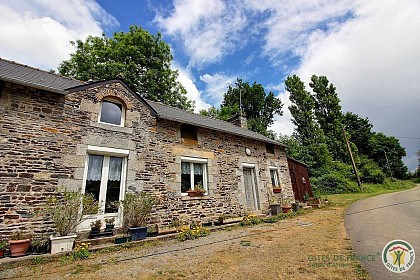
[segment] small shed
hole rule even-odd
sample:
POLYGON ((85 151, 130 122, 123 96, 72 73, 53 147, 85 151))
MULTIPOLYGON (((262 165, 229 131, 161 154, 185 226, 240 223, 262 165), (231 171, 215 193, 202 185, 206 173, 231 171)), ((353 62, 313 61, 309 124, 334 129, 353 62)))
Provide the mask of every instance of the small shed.
POLYGON ((305 164, 295 159, 288 157, 288 165, 293 189, 295 200, 299 201, 303 201, 306 191, 311 198, 313 195, 310 183, 308 166, 305 164))

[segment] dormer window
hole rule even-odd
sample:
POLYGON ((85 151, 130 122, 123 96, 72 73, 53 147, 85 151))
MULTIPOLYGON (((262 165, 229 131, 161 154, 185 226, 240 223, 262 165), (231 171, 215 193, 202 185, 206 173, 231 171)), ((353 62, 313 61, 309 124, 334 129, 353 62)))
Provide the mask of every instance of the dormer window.
POLYGON ((106 99, 101 102, 101 109, 99 117, 99 122, 104 123, 120 126, 124 126, 125 112, 124 107, 122 103, 112 99, 106 99))

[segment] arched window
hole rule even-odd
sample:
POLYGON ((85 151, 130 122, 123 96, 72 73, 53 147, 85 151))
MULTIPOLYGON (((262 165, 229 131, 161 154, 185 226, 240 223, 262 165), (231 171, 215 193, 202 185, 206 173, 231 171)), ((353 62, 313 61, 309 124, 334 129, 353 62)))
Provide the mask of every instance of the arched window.
POLYGON ((116 100, 112 99, 104 99, 101 103, 101 108, 99 116, 99 122, 104 123, 121 126, 124 126, 125 114, 125 109, 122 103, 116 100))

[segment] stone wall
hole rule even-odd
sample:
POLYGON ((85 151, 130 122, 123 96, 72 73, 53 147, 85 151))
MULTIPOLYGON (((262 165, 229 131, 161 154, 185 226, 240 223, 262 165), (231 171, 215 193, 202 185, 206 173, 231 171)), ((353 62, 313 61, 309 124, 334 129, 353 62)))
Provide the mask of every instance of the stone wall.
POLYGON ((245 191, 242 170, 242 163, 251 163, 255 165, 261 211, 267 209, 271 188, 269 166, 278 166, 280 180, 285 186, 284 193, 292 199, 293 196, 285 151, 281 146, 275 146, 275 154, 266 153, 265 143, 229 134, 198 128, 198 141, 181 139, 180 130, 180 123, 155 118, 150 108, 125 87, 116 81, 115 83, 98 83, 64 95, 46 92, 8 83, 2 93, 0 99, 1 128, 0 133, 0 234, 8 236, 15 228, 22 228, 33 231, 37 234, 51 231, 51 223, 40 215, 35 215, 36 210, 42 209, 46 196, 55 193, 58 187, 63 186, 72 190, 79 190, 83 185, 87 155, 91 146, 124 150, 128 152, 125 191, 148 191, 161 198, 161 202, 153 211, 151 222, 164 226, 169 224, 175 219, 182 219, 206 221, 216 220, 222 214, 242 216, 246 211, 245 191), (204 158, 208 159, 208 195, 200 198, 181 197, 181 156, 204 158), (121 101, 126 106, 125 127, 114 126, 97 122, 101 100, 107 97, 112 97, 121 101), (245 148, 251 148, 251 156, 245 155, 245 148))

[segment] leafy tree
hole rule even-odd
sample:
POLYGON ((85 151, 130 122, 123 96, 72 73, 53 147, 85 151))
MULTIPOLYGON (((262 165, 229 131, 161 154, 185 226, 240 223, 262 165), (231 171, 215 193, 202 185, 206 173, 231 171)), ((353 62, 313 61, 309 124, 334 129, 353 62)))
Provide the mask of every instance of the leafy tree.
POLYGON ((228 120, 239 111, 239 104, 235 106, 230 107, 226 107, 219 109, 218 109, 213 106, 208 109, 207 110, 203 109, 199 111, 200 114, 205 116, 226 121, 228 120))
POLYGON ((351 112, 347 112, 343 117, 343 122, 346 132, 350 135, 349 140, 356 145, 359 152, 364 155, 369 155, 372 149, 373 148, 369 146, 369 142, 374 133, 371 131, 373 126, 369 121, 368 118, 362 118, 355 114, 351 112))
POLYGON ((400 145, 399 140, 394 137, 389 137, 381 133, 375 133, 371 138, 369 144, 372 148, 369 157, 375 161, 381 168, 385 174, 390 175, 386 158, 388 158, 389 166, 392 172, 392 176, 400 179, 405 179, 408 169, 404 164, 402 158, 406 156, 406 152, 404 148, 400 145))
POLYGON ((315 104, 315 100, 308 91, 306 91, 304 84, 298 76, 294 75, 288 77, 285 82, 286 86, 286 90, 290 93, 290 101, 293 103, 288 107, 292 115, 292 121, 295 126, 294 137, 301 147, 296 149, 296 158, 305 162, 312 168, 316 168, 320 167, 331 160, 331 156, 325 143, 325 138, 323 133, 315 119, 314 112, 315 104))
POLYGON ((234 86, 229 86, 227 91, 224 95, 224 99, 219 110, 212 108, 208 109, 207 111, 203 110, 199 113, 209 116, 224 120, 227 120, 235 114, 241 111, 246 114, 248 129, 270 137, 274 137, 274 133, 267 130, 269 125, 273 124, 274 114, 283 115, 282 108, 283 104, 279 98, 275 97, 273 92, 266 93, 262 85, 255 82, 251 85, 247 82, 242 82, 242 79, 238 79, 234 86))
POLYGON ((334 159, 342 161, 348 161, 348 155, 347 155, 345 142, 342 131, 342 114, 340 100, 336 92, 336 88, 329 82, 327 76, 320 76, 312 75, 310 85, 314 93, 315 103, 315 116, 318 122, 326 137, 326 142, 332 155, 333 155, 334 159))
POLYGON ((120 77, 124 79, 131 88, 150 100, 159 101, 172 106, 187 110, 192 110, 194 106, 193 102, 187 99, 185 88, 177 81, 178 73, 170 68, 171 62, 173 58, 171 52, 169 45, 163 41, 159 33, 156 37, 140 27, 133 25, 127 33, 121 32, 115 33, 113 38, 108 38, 104 34, 100 37, 89 36, 84 42, 80 40, 71 43, 76 47, 76 51, 70 55, 70 59, 61 63, 58 68, 59 73, 63 75, 85 81, 98 81, 120 77))

